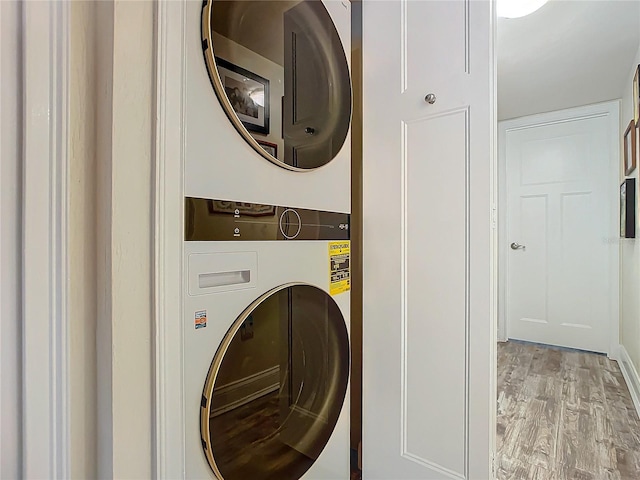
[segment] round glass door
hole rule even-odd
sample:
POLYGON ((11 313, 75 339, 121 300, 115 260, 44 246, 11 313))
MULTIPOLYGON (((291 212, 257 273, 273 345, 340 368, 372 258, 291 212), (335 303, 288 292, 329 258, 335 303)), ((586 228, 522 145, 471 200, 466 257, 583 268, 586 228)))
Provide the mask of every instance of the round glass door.
POLYGON ((249 144, 266 159, 291 170, 315 169, 331 161, 342 148, 348 132, 351 114, 351 88, 348 64, 338 33, 324 5, 318 0, 211 0, 203 7, 202 22, 203 48, 207 67, 214 89, 230 121, 249 144))
POLYGON ((349 373, 349 339, 344 319, 335 301, 321 289, 305 284, 289 284, 271 290, 252 303, 238 318, 227 333, 214 357, 205 383, 201 408, 201 436, 206 457, 215 475, 225 480, 293 479, 301 477, 314 463, 331 437, 345 399, 349 373))

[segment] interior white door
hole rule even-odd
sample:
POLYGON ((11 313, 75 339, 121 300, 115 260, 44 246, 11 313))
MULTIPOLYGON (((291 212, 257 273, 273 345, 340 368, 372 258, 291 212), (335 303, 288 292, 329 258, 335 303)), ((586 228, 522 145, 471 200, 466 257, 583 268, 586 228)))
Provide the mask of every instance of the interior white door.
POLYGON ((507 249, 506 292, 507 333, 509 338, 608 353, 610 316, 610 247, 606 239, 610 237, 611 201, 608 194, 610 178, 610 119, 605 115, 577 115, 568 112, 565 119, 545 120, 544 116, 538 116, 528 125, 506 128, 504 135, 505 148, 507 201, 507 236, 501 248, 507 249))
POLYGON ((493 292, 491 271, 492 229, 491 221, 492 163, 490 149, 492 130, 491 2, 487 1, 455 0, 433 1, 405 0, 363 2, 363 143, 363 262, 364 268, 363 323, 363 477, 369 479, 491 479, 490 458, 494 425, 490 414, 495 408, 492 364, 493 322, 490 312, 493 292))

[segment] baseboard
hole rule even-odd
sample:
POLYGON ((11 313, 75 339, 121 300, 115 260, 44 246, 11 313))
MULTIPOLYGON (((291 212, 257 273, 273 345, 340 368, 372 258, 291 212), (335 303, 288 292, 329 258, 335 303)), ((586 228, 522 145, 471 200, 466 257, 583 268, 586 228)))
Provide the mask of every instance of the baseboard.
POLYGON ((620 350, 620 358, 619 363, 622 373, 630 392, 634 404, 639 416, 640 416, 640 377, 636 368, 630 358, 628 353, 623 345, 620 345, 619 352, 620 350))
POLYGON ((221 406, 211 411, 210 417, 214 417, 244 405, 260 397, 278 390, 280 383, 280 377, 279 366, 277 365, 270 368, 227 384, 215 389, 213 396, 213 403, 221 406))
POLYGON ((326 423, 329 421, 326 415, 320 415, 297 405, 293 405, 289 407, 291 411, 295 412, 303 416, 305 416, 314 420, 320 421, 326 423))

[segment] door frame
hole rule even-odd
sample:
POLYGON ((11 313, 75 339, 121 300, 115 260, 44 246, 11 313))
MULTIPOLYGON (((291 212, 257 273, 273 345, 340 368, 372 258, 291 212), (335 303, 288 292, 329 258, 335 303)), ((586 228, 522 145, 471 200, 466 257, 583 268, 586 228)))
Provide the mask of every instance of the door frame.
POLYGON ((68 478, 70 474, 70 406, 68 286, 69 138, 70 18, 70 2, 20 2, 22 11, 22 104, 22 228, 22 381, 22 477, 27 478, 68 478))
POLYGON ((22 132, 21 127, 22 118, 20 101, 22 90, 19 75, 19 65, 21 61, 20 22, 21 6, 17 0, 0 3, 0 102, 0 156, 2 160, 0 167, 0 270, 3 280, 0 284, 0 376, 4 380, 0 392, 0 478, 22 478, 21 411, 22 398, 21 391, 21 366, 22 348, 20 339, 22 322, 21 313, 22 294, 21 285, 21 234, 20 229, 22 221, 21 200, 21 150, 19 146, 22 132))
POLYGON ((183 146, 185 62, 186 33, 185 29, 186 1, 162 1, 156 2, 155 75, 155 133, 154 137, 155 153, 153 168, 153 278, 153 326, 154 332, 153 357, 153 411, 155 428, 152 433, 152 469, 154 478, 185 478, 184 428, 182 395, 184 369, 182 353, 183 343, 183 331, 181 319, 183 314, 183 266, 182 262, 184 199, 183 146))
POLYGON ((508 322, 506 316, 508 304, 508 287, 507 283, 508 263, 508 245, 507 190, 506 134, 510 131, 542 126, 563 122, 596 117, 608 117, 610 130, 609 171, 607 194, 609 201, 610 218, 606 241, 609 247, 608 257, 610 281, 609 316, 609 338, 607 356, 617 361, 619 357, 619 282, 618 193, 620 152, 619 117, 620 101, 616 100, 596 104, 560 110, 552 112, 532 115, 498 122, 498 249, 498 341, 508 341, 508 322))

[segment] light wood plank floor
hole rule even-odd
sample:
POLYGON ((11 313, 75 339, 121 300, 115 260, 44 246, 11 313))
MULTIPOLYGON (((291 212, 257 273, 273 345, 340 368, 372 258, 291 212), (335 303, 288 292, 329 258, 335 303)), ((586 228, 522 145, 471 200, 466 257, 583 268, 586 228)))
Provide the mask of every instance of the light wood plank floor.
POLYGON ((506 342, 498 345, 497 476, 499 480, 640 480, 640 422, 617 363, 604 356, 516 342, 506 342))

